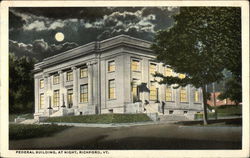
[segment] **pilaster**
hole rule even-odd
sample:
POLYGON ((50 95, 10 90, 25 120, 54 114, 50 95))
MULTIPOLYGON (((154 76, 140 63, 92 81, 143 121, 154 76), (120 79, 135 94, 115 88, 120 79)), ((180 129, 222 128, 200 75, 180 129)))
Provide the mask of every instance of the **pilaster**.
POLYGON ((35 101, 35 113, 38 113, 39 101, 39 96, 40 98, 39 94, 39 90, 40 92, 39 87, 40 89, 39 84, 39 79, 37 78, 35 78, 34 84, 35 98, 34 97, 35 101))
POLYGON ((91 105, 93 104, 93 68, 91 63, 89 63, 91 62, 87 63, 88 69, 88 104, 91 105))
POLYGON ((76 67, 72 67, 73 73, 73 99, 74 97, 73 102, 73 108, 77 108, 78 106, 78 77, 77 68, 76 67))
POLYGON ((48 92, 49 88, 49 84, 50 84, 48 81, 49 75, 46 74, 43 76, 44 80, 44 98, 45 108, 48 108, 49 106, 49 97, 48 99, 49 95, 48 92))

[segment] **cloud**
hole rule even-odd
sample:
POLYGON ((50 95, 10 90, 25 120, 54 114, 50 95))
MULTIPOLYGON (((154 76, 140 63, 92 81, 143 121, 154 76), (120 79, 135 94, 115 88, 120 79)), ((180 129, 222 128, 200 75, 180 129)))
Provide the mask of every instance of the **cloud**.
POLYGON ((23 29, 26 30, 33 30, 40 31, 45 30, 48 28, 44 25, 46 24, 42 21, 39 21, 37 20, 29 24, 24 25, 23 29))
POLYGON ((152 41, 154 37, 155 32, 161 29, 165 29, 171 26, 173 23, 172 15, 177 12, 178 8, 172 7, 173 8, 165 7, 102 7, 98 8, 94 7, 82 8, 70 8, 10 8, 10 13, 18 17, 22 21, 19 25, 19 30, 16 29, 10 30, 10 39, 26 43, 31 43, 38 39, 44 39, 48 44, 49 49, 52 44, 56 43, 54 36, 56 32, 62 32, 65 36, 65 41, 73 42, 82 45, 95 40, 103 40, 117 35, 124 34, 139 38, 146 40, 152 41), (51 13, 53 9, 54 13, 51 13))
POLYGON ((39 60, 41 60, 47 57, 58 54, 59 53, 72 49, 78 46, 79 45, 73 42, 66 42, 62 44, 54 44, 50 45, 42 39, 38 39, 33 42, 34 43, 28 44, 20 43, 16 41, 10 40, 9 41, 9 50, 12 54, 13 53, 18 56, 28 56, 33 57, 39 60))

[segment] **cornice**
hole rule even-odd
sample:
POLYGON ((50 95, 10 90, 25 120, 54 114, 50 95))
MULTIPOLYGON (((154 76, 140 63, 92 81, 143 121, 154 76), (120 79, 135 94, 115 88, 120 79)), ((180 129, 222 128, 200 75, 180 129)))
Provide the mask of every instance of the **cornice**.
POLYGON ((45 68, 50 66, 55 65, 74 59, 84 56, 88 55, 91 53, 100 53, 112 49, 120 47, 128 47, 145 51, 153 53, 150 47, 152 43, 151 42, 136 38, 125 35, 120 35, 115 37, 114 37, 101 41, 97 41, 86 44, 78 47, 59 54, 46 58, 41 62, 36 64, 35 65, 34 73, 41 71, 45 68))

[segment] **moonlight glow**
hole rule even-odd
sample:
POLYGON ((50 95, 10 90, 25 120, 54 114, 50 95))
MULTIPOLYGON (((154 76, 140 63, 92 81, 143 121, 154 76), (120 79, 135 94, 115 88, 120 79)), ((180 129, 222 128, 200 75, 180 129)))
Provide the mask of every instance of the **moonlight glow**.
POLYGON ((59 42, 60 42, 64 40, 64 34, 60 32, 59 32, 55 34, 55 39, 59 42))

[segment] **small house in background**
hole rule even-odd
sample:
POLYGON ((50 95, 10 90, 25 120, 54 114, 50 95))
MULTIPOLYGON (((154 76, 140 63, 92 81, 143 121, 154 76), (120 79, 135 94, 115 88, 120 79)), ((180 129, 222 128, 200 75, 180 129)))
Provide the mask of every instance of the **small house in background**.
POLYGON ((209 93, 211 94, 210 100, 207 100, 207 104, 211 106, 215 106, 230 105, 235 105, 235 102, 234 102, 229 99, 228 98, 223 100, 219 100, 218 97, 221 93, 222 92, 213 92, 209 93))

